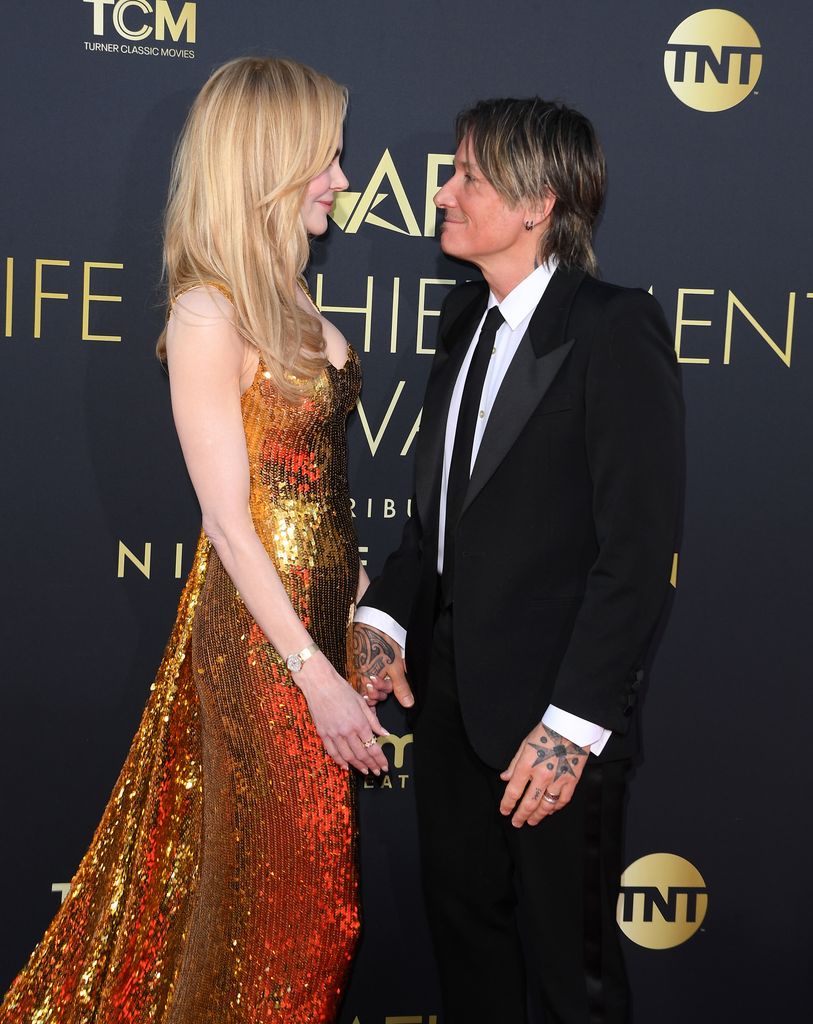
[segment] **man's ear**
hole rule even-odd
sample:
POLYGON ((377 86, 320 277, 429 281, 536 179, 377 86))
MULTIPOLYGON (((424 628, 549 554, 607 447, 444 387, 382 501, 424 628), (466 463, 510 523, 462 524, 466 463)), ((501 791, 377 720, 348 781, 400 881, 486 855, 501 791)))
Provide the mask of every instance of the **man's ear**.
POLYGON ((547 221, 556 202, 556 196, 552 191, 548 190, 542 202, 534 206, 529 208, 529 217, 533 220, 536 225, 547 221))

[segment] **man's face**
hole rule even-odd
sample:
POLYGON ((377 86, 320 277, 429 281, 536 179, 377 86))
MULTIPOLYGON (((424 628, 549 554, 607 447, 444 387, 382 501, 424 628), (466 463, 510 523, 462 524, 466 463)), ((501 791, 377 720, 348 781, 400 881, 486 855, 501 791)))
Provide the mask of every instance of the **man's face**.
POLYGON ((444 219, 441 231, 441 249, 448 255, 468 261, 482 268, 497 260, 502 261, 503 257, 524 256, 528 247, 528 235, 523 224, 528 215, 523 205, 511 209, 480 171, 470 147, 467 136, 461 142, 455 155, 453 176, 438 192, 434 199, 435 205, 444 211, 444 219))

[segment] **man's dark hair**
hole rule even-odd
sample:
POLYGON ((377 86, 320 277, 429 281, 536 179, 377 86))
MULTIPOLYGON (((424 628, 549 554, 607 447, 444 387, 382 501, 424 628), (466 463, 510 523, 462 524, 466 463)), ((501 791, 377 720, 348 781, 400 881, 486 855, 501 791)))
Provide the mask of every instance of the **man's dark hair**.
POLYGON ((592 230, 603 201, 605 182, 604 157, 590 121, 580 113, 561 104, 534 97, 526 99, 505 98, 482 101, 457 116, 456 128, 458 145, 467 136, 472 154, 484 176, 510 206, 529 201, 542 201, 551 193, 555 198, 548 229, 541 240, 538 258, 540 263, 554 256, 564 265, 596 272, 596 261, 592 246, 592 230))

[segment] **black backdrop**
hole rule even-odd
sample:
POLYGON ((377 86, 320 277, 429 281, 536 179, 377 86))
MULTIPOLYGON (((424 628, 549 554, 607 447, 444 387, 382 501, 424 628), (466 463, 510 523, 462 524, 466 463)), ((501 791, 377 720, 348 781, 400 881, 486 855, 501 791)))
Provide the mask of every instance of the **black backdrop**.
MULTIPOLYGON (((137 722, 170 625, 200 519, 172 429, 166 381, 151 352, 160 327, 160 222, 172 145, 192 97, 213 67, 234 55, 270 52, 306 60, 351 88, 344 164, 352 188, 326 238, 315 243, 310 281, 324 309, 363 354, 363 402, 350 426, 359 546, 373 573, 395 543, 408 511, 414 433, 434 341, 435 315, 447 286, 471 271, 440 256, 427 203, 452 154, 454 113, 482 96, 537 93, 566 100, 593 118, 606 151, 611 185, 596 244, 605 278, 653 289, 678 333, 688 411, 688 500, 675 603, 645 703, 645 749, 628 806, 627 863, 661 852, 685 858, 701 877, 695 924, 664 858, 648 862, 662 898, 654 904, 629 890, 628 950, 638 1022, 797 1020, 804 1014, 811 884, 808 868, 807 751, 813 708, 810 686, 811 367, 812 359, 810 44, 813 10, 800 0, 737 3, 760 46, 741 103, 714 113, 686 104, 668 85, 663 55, 674 29, 701 8, 681 0, 552 1, 312 2, 53 0, 2 5, 2 247, 0 251, 0 408, 2 412, 2 701, 0 755, 3 836, 0 983, 6 985, 46 926, 98 819, 137 722)), ((342 1024, 442 1024, 434 971, 418 897, 409 739, 400 740, 389 777, 360 791, 366 928, 342 1024)), ((742 42, 719 13, 693 21, 697 45, 742 42)), ((705 72, 737 84, 737 56, 705 72)), ((395 708, 381 715, 397 737, 407 732, 395 708)))

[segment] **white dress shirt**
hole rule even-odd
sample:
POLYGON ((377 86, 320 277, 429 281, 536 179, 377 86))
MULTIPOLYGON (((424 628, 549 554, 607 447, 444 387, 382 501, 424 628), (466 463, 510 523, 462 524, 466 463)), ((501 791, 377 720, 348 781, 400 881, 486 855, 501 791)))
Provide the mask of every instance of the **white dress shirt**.
MULTIPOLYGON (((556 268, 555 260, 536 268, 499 303, 493 293, 489 294, 487 307, 470 343, 453 390, 446 425, 439 514, 438 562, 437 569, 440 574, 443 567, 447 488, 455 435, 464 385, 483 323, 488 311, 497 304, 504 320, 497 332, 490 362, 486 374, 473 441, 471 467, 473 468, 494 402, 509 366, 526 332, 532 316, 556 268)), ((608 730, 550 704, 542 719, 544 724, 580 746, 590 746, 591 752, 600 753, 611 734, 608 730)), ((364 606, 356 610, 355 621, 368 624, 384 632, 404 648, 406 641, 406 629, 390 616, 376 609, 364 606)))

